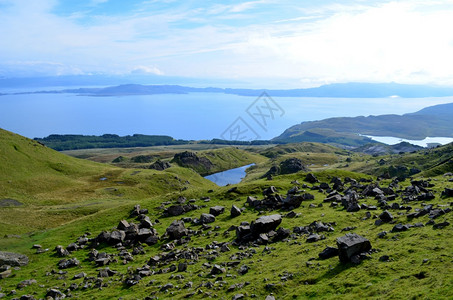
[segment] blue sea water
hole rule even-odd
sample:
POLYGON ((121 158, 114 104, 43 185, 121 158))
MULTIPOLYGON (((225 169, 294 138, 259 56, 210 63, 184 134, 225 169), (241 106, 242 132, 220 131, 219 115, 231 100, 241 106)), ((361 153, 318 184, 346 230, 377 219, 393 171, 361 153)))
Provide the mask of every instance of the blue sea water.
POLYGON ((174 94, 104 97, 80 96, 73 94, 25 94, 0 96, 0 127, 31 138, 42 137, 52 134, 74 134, 97 135, 108 133, 121 135, 144 134, 169 135, 178 139, 208 139, 225 137, 224 132, 228 129, 237 129, 237 122, 247 125, 249 132, 253 131, 259 139, 269 139, 279 135, 287 128, 303 121, 310 121, 333 117, 390 114, 401 114, 414 112, 428 106, 453 102, 453 97, 433 98, 369 98, 365 99, 351 98, 323 98, 279 97, 271 98, 280 109, 279 111, 269 111, 253 97, 210 93, 193 93, 189 94, 174 94), (262 110, 262 115, 258 116, 246 111, 251 108, 262 110))

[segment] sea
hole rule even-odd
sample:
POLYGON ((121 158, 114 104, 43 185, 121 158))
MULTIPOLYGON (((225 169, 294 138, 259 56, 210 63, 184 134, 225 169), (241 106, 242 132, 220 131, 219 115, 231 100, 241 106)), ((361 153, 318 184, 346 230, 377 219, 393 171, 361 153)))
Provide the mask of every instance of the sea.
MULTIPOLYGON (((72 94, 12 94, 0 96, 0 127, 30 138, 47 136, 51 134, 77 134, 90 135, 117 134, 121 136, 135 134, 168 135, 178 139, 199 140, 216 138, 246 140, 274 138, 291 126, 306 121, 318 120, 333 117, 348 117, 390 114, 401 114, 415 112, 427 106, 453 102, 453 97, 415 98, 324 98, 302 97, 274 97, 270 94, 254 97, 215 93, 169 94, 101 97, 72 94)), ((0 93, 8 92, 0 90, 0 93)))

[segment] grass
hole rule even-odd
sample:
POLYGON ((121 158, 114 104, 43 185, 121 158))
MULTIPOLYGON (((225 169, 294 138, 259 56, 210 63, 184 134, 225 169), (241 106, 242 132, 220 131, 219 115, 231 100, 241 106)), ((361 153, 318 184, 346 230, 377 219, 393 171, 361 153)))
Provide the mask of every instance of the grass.
MULTIPOLYGON (((143 280, 136 286, 126 289, 122 283, 113 278, 108 288, 73 292, 77 297, 99 299, 112 298, 137 299, 154 294, 159 297, 181 299, 191 291, 203 290, 213 297, 229 299, 237 292, 262 298, 271 292, 279 298, 320 298, 327 299, 346 298, 350 299, 383 298, 447 299, 452 296, 452 270, 451 242, 453 237, 451 229, 435 230, 430 226, 414 228, 402 233, 390 233, 386 239, 377 239, 377 233, 384 230, 389 232, 393 224, 374 226, 374 219, 362 220, 365 212, 347 213, 342 209, 335 209, 328 207, 309 208, 308 203, 320 204, 326 195, 314 191, 315 199, 294 210, 302 216, 292 219, 284 218, 281 226, 285 228, 307 225, 316 220, 326 222, 337 222, 333 233, 325 233, 326 239, 314 244, 306 243, 303 237, 269 245, 271 252, 264 251, 264 246, 252 247, 257 253, 240 261, 239 266, 228 268, 227 272, 231 277, 222 276, 229 284, 222 286, 208 275, 210 269, 201 265, 207 262, 211 264, 229 262, 232 256, 247 251, 231 246, 232 251, 223 253, 213 261, 203 258, 189 267, 187 272, 177 273, 157 274, 143 280), (327 245, 334 246, 336 237, 343 235, 340 229, 348 226, 358 226, 355 232, 369 238, 373 246, 378 252, 358 266, 340 264, 337 258, 318 260, 316 255, 327 245), (186 290, 173 289, 168 293, 160 291, 160 286, 169 282, 181 287, 189 281, 193 281, 194 288, 186 290), (230 285, 245 282, 250 283, 234 293, 226 291, 230 285), (237 268, 244 264, 251 268, 245 276, 238 275, 237 268), (389 262, 379 262, 378 258, 385 254, 393 259, 389 262), (214 288, 195 288, 207 282, 214 282, 214 288), (183 274, 184 279, 176 280, 169 277, 183 274), (267 284, 276 284, 272 291, 265 288, 267 284), (423 272, 426 278, 417 279, 416 275, 423 272), (281 279, 286 274, 291 274, 286 282, 281 279), (155 281, 148 286, 149 280, 155 281)), ((28 287, 20 293, 36 291, 39 296, 50 286, 61 286, 62 281, 55 276, 43 276, 54 268, 59 259, 48 253, 38 255, 29 250, 32 244, 39 242, 45 247, 52 248, 58 244, 67 245, 87 230, 95 234, 115 227, 119 220, 127 217, 133 203, 129 203, 84 217, 55 229, 31 235, 20 240, 20 246, 9 248, 24 252, 32 257, 32 263, 18 272, 16 277, 8 279, 2 286, 7 290, 22 280, 33 278, 43 278, 37 283, 44 284, 46 288, 28 287)), ((215 224, 221 227, 209 234, 207 229, 189 243, 188 247, 203 247, 213 242, 232 242, 235 232, 226 237, 224 233, 229 226, 256 219, 260 214, 249 207, 239 218, 232 219, 226 214, 218 216, 215 224)), ((227 188, 220 188, 210 195, 212 200, 207 203, 197 197, 196 204, 209 204, 206 208, 187 213, 183 217, 199 217, 201 213, 209 211, 209 206, 222 205, 229 207, 233 204, 243 206, 247 194, 256 194, 256 187, 250 183, 239 187, 241 193, 228 200, 227 188)), ((160 219, 156 228, 161 235, 174 218, 161 218, 157 209, 162 202, 175 199, 177 195, 136 201, 151 210, 150 215, 160 219)), ((124 266, 120 263, 110 265, 111 269, 126 275, 128 266, 143 266, 149 257, 161 253, 159 247, 162 242, 155 246, 145 247, 147 254, 135 256, 134 263, 124 266)), ((88 263, 83 263, 81 268, 69 269, 66 278, 70 279, 74 274, 84 271, 90 276, 96 276, 98 268, 88 263)), ((303 181, 303 174, 288 176, 282 176, 271 183, 284 192, 293 178, 303 181)), ((72 255, 82 261, 86 258, 88 250, 81 250, 72 255)), ((316 174, 320 179, 341 174, 326 172, 316 174)), ((405 216, 397 216, 396 222, 408 223, 405 216)), ((445 200, 436 197, 435 204, 448 204, 445 200)), ((201 292, 193 297, 197 299, 208 296, 201 292)), ((372 205, 376 200, 370 198, 363 201, 372 205)), ((453 222, 451 215, 445 215, 443 219, 453 222)), ((439 178, 439 188, 447 184, 439 178)), ((105 248, 110 253, 117 253, 113 248, 105 248)), ((199 190, 199 196, 207 195, 205 191, 199 190)), ((181 194, 193 196, 194 191, 181 194)), ((426 216, 417 221, 427 222, 426 216)), ((190 226, 198 230, 201 226, 190 226)), ((363 176, 356 173, 356 178, 363 176)))
MULTIPOLYGON (((233 241, 236 233, 227 229, 244 221, 250 222, 263 215, 278 213, 285 215, 286 211, 258 211, 244 204, 248 195, 262 199, 262 189, 274 185, 282 195, 293 186, 292 181, 304 183, 305 173, 275 176, 273 180, 258 179, 271 164, 295 156, 314 164, 312 171, 320 181, 329 182, 332 177, 363 179, 376 179, 375 175, 352 171, 356 169, 371 173, 380 158, 357 154, 350 155, 339 150, 331 152, 280 152, 279 148, 271 150, 278 154, 270 160, 256 154, 249 156, 255 158, 258 166, 250 169, 246 180, 238 185, 219 187, 204 179, 192 170, 174 166, 164 171, 119 168, 66 156, 2 130, 0 145, 2 157, 8 157, 8 163, 1 166, 1 198, 14 198, 25 204, 17 207, 0 207, 0 249, 27 254, 30 259, 30 264, 13 271, 13 276, 0 281, 3 294, 15 289, 18 296, 32 294, 37 298, 44 298, 47 288, 57 288, 64 292, 73 282, 81 286, 70 293, 80 299, 143 299, 148 296, 162 299, 183 299, 192 292, 192 299, 210 298, 231 299, 235 294, 242 293, 247 298, 263 299, 272 292, 277 299, 450 299, 453 295, 453 232, 450 226, 436 230, 430 225, 398 233, 390 233, 384 238, 377 238, 378 232, 391 230, 394 224, 375 225, 374 217, 382 211, 371 211, 372 218, 365 218, 365 210, 349 214, 342 208, 334 208, 323 202, 327 193, 306 188, 316 199, 304 202, 293 211, 300 215, 295 218, 284 218, 280 226, 291 230, 296 226, 305 226, 315 221, 334 224, 334 231, 324 233, 325 239, 315 243, 307 243, 304 236, 292 236, 289 240, 266 245, 258 245, 245 249, 230 244, 231 251, 225 252, 207 245, 233 241), (117 275, 102 280, 108 285, 101 289, 93 287, 82 289, 85 279, 71 280, 74 275, 83 271, 95 279, 100 269, 86 259, 90 249, 83 249, 70 254, 82 262, 81 266, 65 270, 66 274, 54 274, 60 259, 51 251, 38 255, 31 248, 34 243, 52 250, 56 245, 66 246, 85 233, 90 232, 92 238, 104 230, 113 230, 122 218, 133 222, 128 213, 136 203, 149 210, 149 216, 161 237, 173 220, 185 217, 198 218, 212 206, 223 205, 227 211, 217 217, 211 228, 204 229, 199 225, 185 224, 199 233, 191 238, 188 244, 177 246, 174 251, 183 251, 197 247, 202 248, 198 260, 188 265, 187 271, 159 273, 143 278, 138 285, 128 288, 123 283, 128 273, 146 264, 150 257, 165 252, 159 247, 171 241, 162 239, 154 246, 143 246, 147 254, 135 255, 133 261, 125 265, 120 261, 109 265, 110 269, 118 271, 117 275), (337 257, 319 261, 318 254, 327 246, 335 246, 335 239, 345 234, 340 229, 352 226, 357 227, 353 231, 369 239, 376 253, 359 265, 340 263, 337 257), (193 200, 200 208, 178 217, 162 217, 162 208, 173 204, 180 195, 193 200), (226 273, 212 277, 206 264, 227 264, 235 261, 239 264, 226 266, 226 273), (231 218, 228 212, 232 204, 245 209, 238 218, 231 218), (38 283, 22 289, 16 288, 19 282, 34 278, 38 283), (239 275, 238 270, 244 264, 251 269, 244 275, 239 275), (162 285, 171 283, 175 286, 167 291, 161 290, 162 285), (391 260, 387 262, 378 261, 382 255, 389 255, 391 260), (188 288, 183 287, 190 282, 194 283, 188 288), (234 284, 239 284, 238 288, 229 288, 234 284), (237 187, 236 191, 228 192, 233 187, 237 187)), ((446 208, 451 206, 452 199, 441 198, 440 193, 446 187, 451 187, 448 177, 436 176, 431 180, 436 198, 428 203, 446 208)), ((428 215, 409 221, 403 211, 391 210, 396 223, 428 223, 428 215)), ((226 149, 212 155, 213 160, 234 160, 242 151, 226 149)), ((435 220, 453 222, 453 213, 448 213, 435 220)), ((376 206, 375 198, 363 198, 360 202, 376 206)), ((418 165, 430 170, 429 162, 414 160, 418 165)), ((182 260, 158 267, 155 271, 177 265, 182 260)), ((118 249, 106 247, 101 250, 115 255, 118 249)), ((419 202, 411 202, 413 210, 424 206, 419 202)), ((395 156, 403 163, 411 162, 404 156, 395 156)), ((408 186, 410 181, 400 182, 401 188, 408 186)), ((387 185, 391 180, 383 180, 380 185, 387 185)), ((402 203, 400 198, 392 202, 402 203)))

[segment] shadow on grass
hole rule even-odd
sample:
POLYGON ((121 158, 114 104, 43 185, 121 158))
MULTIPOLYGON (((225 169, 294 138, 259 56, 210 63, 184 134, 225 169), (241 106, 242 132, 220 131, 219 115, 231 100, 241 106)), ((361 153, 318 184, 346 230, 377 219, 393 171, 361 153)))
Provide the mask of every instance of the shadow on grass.
POLYGON ((323 280, 326 279, 330 279, 338 275, 344 271, 349 269, 353 267, 355 267, 355 265, 351 263, 343 263, 339 262, 334 268, 329 270, 318 278, 317 280, 318 282, 323 280))

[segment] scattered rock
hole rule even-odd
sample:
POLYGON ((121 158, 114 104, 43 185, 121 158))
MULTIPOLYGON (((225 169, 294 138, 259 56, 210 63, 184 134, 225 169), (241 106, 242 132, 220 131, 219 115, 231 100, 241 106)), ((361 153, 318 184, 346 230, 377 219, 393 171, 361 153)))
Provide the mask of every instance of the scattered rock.
POLYGON ((232 205, 230 213, 233 218, 238 216, 241 215, 242 212, 241 211, 237 206, 233 205, 232 205))
POLYGON ((29 279, 31 280, 26 280, 22 281, 17 285, 17 289, 21 289, 25 287, 29 286, 33 284, 35 284, 38 282, 34 279, 29 279))
POLYGON ((224 213, 225 208, 222 206, 213 206, 215 207, 211 207, 209 213, 214 216, 217 216, 223 213, 224 213))
POLYGON ((74 280, 83 278, 87 276, 87 274, 83 272, 79 273, 75 275, 74 276, 73 278, 74 280))
POLYGON ((381 221, 387 223, 392 221, 393 220, 393 216, 392 215, 389 211, 386 210, 380 214, 379 216, 380 220, 383 220, 381 221))
POLYGON ((331 247, 326 247, 322 252, 318 254, 318 255, 320 259, 326 259, 339 255, 339 252, 337 248, 331 247))
POLYGON ((442 193, 442 197, 453 197, 453 189, 451 188, 445 188, 445 189, 442 193))
POLYGON ((400 232, 409 230, 409 226, 408 225, 404 225, 400 223, 395 225, 394 226, 391 231, 392 232, 400 232))
POLYGON ((184 222, 180 220, 176 220, 171 223, 171 225, 166 229, 166 233, 169 238, 173 240, 183 238, 181 237, 187 236, 188 232, 188 231, 185 227, 184 222))
POLYGON ((380 257, 379 260, 379 261, 383 262, 387 262, 390 261, 390 257, 388 255, 384 255, 380 257))
POLYGON ((318 180, 314 174, 310 173, 308 173, 305 178, 305 182, 306 181, 313 184, 317 182, 318 182, 318 180))
POLYGON ((3 279, 11 276, 12 275, 12 271, 11 269, 7 269, 7 270, 0 272, 0 279, 3 279))
POLYGON ((51 289, 46 293, 46 297, 50 297, 55 300, 57 300, 66 298, 66 295, 64 294, 60 291, 56 289, 51 289))
POLYGON ((445 227, 450 225, 450 223, 446 221, 445 222, 434 224, 433 227, 435 229, 441 229, 445 227))
POLYGON ((240 275, 244 275, 248 272, 249 268, 247 265, 243 265, 239 268, 238 272, 240 275))
POLYGON ((212 275, 216 275, 221 274, 226 272, 226 269, 222 267, 219 265, 215 264, 211 270, 210 274, 212 275))
POLYGON ((80 265, 80 263, 76 258, 73 258, 69 259, 63 259, 58 262, 58 268, 60 269, 64 269, 74 267, 80 265))

